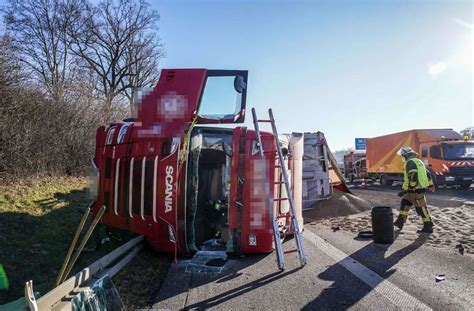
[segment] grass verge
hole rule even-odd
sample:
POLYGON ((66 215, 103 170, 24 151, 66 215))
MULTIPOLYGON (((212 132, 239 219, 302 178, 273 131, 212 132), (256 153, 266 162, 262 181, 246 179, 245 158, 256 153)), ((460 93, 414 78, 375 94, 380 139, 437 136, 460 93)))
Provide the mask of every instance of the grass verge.
MULTIPOLYGON (((0 185, 0 261, 3 265, 10 282, 10 286, 8 290, 0 292, 0 305, 23 296, 25 281, 33 280, 34 290, 44 294, 52 288, 75 231, 85 209, 90 202, 86 178, 58 177, 50 177, 14 184, 0 185)), ((111 238, 108 243, 100 243, 107 234, 104 228, 97 228, 75 266, 71 275, 117 247, 130 237, 122 235, 119 239, 111 238)))

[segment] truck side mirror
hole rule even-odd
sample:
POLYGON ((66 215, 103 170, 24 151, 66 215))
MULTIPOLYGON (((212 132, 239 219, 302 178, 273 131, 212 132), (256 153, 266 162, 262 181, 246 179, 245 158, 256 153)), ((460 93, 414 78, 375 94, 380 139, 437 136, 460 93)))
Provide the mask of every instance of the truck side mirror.
POLYGON ((236 91, 236 92, 241 93, 246 89, 246 84, 243 77, 240 75, 236 75, 234 79, 234 87, 236 91))

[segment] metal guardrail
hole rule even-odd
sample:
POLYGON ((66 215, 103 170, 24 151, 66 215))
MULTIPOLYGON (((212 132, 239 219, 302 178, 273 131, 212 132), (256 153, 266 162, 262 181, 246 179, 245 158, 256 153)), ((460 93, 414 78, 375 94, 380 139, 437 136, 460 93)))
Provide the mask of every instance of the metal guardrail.
POLYGON ((111 277, 121 270, 142 248, 144 237, 140 236, 133 239, 104 256, 65 281, 37 300, 32 307, 31 299, 25 290, 26 300, 30 302, 30 308, 33 310, 55 310, 68 308, 68 301, 62 302, 63 298, 69 296, 78 288, 85 285, 88 282, 94 277, 101 277, 108 274, 111 277), (109 266, 121 258, 123 258, 114 265, 110 267, 109 266))

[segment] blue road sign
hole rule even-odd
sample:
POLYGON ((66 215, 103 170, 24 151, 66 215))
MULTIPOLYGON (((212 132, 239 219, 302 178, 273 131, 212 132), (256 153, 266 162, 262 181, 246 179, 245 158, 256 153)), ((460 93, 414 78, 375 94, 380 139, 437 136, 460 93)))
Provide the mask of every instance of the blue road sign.
POLYGON ((366 142, 367 138, 355 138, 355 150, 366 150, 366 142))

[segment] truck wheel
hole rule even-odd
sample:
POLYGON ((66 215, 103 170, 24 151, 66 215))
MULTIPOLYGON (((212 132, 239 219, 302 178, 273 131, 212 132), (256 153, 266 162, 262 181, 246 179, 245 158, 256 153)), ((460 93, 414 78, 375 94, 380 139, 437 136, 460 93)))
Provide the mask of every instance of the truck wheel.
POLYGON ((384 186, 387 186, 389 183, 388 177, 387 176, 383 174, 383 175, 380 176, 380 184, 384 186))
POLYGON ((464 184, 460 184, 460 189, 465 190, 469 190, 470 188, 471 183, 462 183, 464 184))
POLYGON ((429 169, 431 176, 433 184, 437 190, 438 188, 438 187, 440 184, 440 182, 438 178, 438 174, 437 176, 432 169, 429 169))

